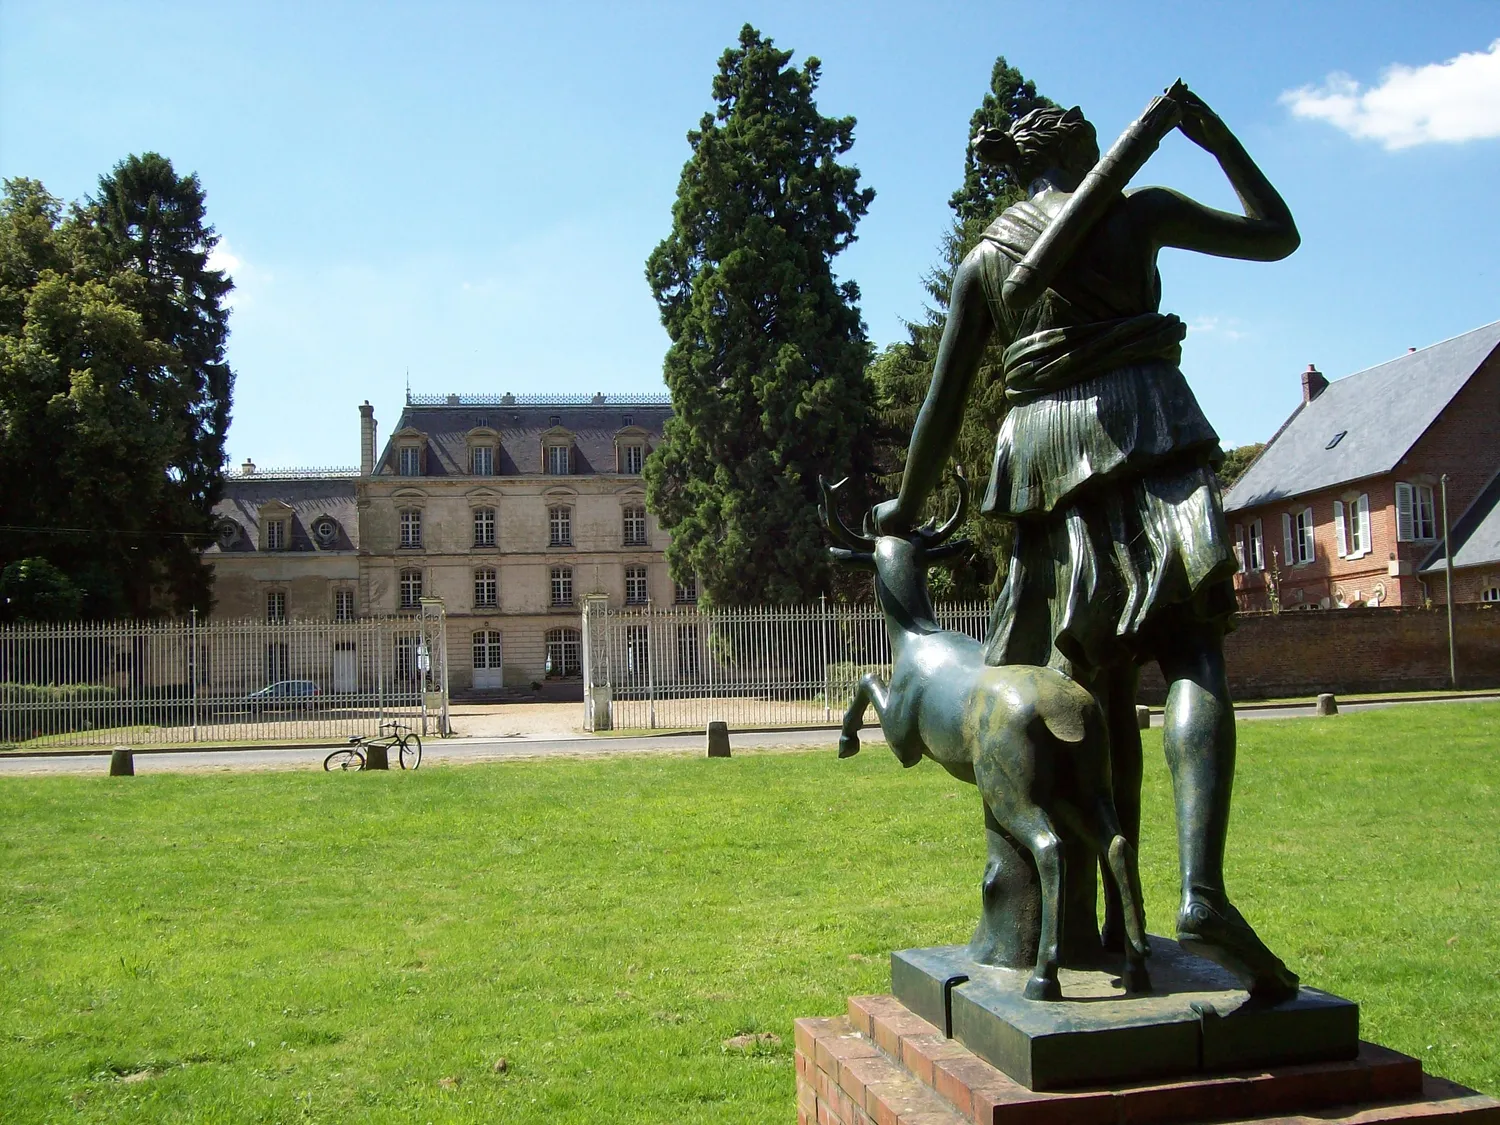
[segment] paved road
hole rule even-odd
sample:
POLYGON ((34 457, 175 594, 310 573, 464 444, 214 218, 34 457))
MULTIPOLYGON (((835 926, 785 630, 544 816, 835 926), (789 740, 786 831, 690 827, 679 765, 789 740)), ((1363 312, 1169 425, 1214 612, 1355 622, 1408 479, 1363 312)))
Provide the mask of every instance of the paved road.
MULTIPOLYGON (((705 746, 704 733, 609 738, 596 736, 424 739, 424 764, 466 763, 520 758, 566 756, 603 756, 626 753, 703 753, 705 746)), ((328 749, 278 749, 196 750, 136 753, 134 766, 138 774, 210 770, 319 769, 328 749)), ((0 775, 101 774, 107 771, 109 750, 92 753, 50 757, 0 757, 0 775)), ((742 750, 811 747, 826 747, 832 754, 837 735, 834 729, 732 733, 731 747, 742 750)), ((1252 704, 1237 711, 1238 720, 1290 719, 1314 715, 1313 706, 1255 708, 1252 704)), ((1350 702, 1339 704, 1342 713, 1401 706, 1478 701, 1473 696, 1436 700, 1350 702)), ((865 743, 884 744, 879 727, 867 727, 860 735, 865 743)), ((1153 726, 1161 726, 1160 713, 1152 714, 1153 726)))

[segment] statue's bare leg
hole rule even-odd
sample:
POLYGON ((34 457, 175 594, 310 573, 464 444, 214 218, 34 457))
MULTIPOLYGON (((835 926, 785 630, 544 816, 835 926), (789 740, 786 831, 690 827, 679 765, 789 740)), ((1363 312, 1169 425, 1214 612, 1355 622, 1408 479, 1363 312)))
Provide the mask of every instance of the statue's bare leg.
POLYGON ((1272 1001, 1295 995, 1299 980, 1259 938, 1227 898, 1223 870, 1235 761, 1235 727, 1224 664, 1221 631, 1215 626, 1203 626, 1173 631, 1171 650, 1159 659, 1169 687, 1164 719, 1164 747, 1173 782, 1177 818, 1182 897, 1177 938, 1189 951, 1216 961, 1242 979, 1253 994, 1272 1001))

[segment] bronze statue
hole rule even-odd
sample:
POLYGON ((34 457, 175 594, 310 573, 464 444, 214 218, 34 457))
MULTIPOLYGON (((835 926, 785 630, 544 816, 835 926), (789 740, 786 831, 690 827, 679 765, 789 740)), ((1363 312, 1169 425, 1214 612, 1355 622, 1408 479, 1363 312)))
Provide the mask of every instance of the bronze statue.
MULTIPOLYGON (((1016 533, 982 653, 989 665, 1048 665, 1090 689, 1106 716, 1116 805, 1128 841, 1139 839, 1141 747, 1134 709, 1138 665, 1155 659, 1169 684, 1164 739, 1177 810, 1182 897, 1176 935, 1183 946, 1234 971, 1256 995, 1273 1001, 1296 993, 1297 979, 1257 936, 1226 896, 1223 863, 1235 759, 1234 717, 1224 667, 1222 638, 1234 609, 1231 576, 1235 568, 1213 469, 1222 457, 1217 438, 1179 370, 1183 322, 1159 311, 1158 250, 1169 246, 1246 260, 1278 260, 1295 251, 1300 239, 1286 204, 1217 115, 1180 82, 1154 101, 1101 161, 1094 131, 1078 108, 1034 110, 1005 131, 985 130, 973 141, 980 158, 1007 164, 1030 186, 1030 198, 1004 211, 958 268, 932 382, 913 431, 900 495, 871 513, 879 535, 909 538, 948 461, 983 351, 993 335, 1005 344, 1003 378, 1009 410, 1001 427, 982 512, 1015 521, 1016 533), (1126 191, 1126 184, 1173 126, 1216 158, 1243 204, 1244 215, 1219 212, 1160 186, 1126 191)), ((1106 897, 1105 945, 1123 949, 1125 920, 1117 886, 1106 897)), ((992 866, 1005 860, 992 825, 992 866)))

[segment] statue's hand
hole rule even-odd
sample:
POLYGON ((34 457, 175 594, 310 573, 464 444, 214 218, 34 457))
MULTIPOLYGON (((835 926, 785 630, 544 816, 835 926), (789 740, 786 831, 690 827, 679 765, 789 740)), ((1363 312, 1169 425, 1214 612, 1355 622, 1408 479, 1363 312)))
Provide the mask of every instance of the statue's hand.
POLYGON ((876 532, 883 535, 907 535, 911 530, 913 522, 901 509, 899 498, 885 501, 878 504, 872 509, 872 519, 876 532))
POLYGON ((1197 145, 1211 152, 1217 151, 1224 139, 1230 136, 1228 128, 1213 110, 1195 93, 1185 90, 1176 97, 1182 109, 1182 116, 1178 126, 1182 133, 1197 145))

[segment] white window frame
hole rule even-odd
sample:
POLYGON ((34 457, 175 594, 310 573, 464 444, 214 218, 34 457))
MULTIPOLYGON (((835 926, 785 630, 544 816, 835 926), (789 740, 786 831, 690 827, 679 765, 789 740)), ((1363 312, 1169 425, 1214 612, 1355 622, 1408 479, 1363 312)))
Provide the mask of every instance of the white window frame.
POLYGON ((266 522, 266 549, 271 551, 287 550, 287 542, 289 537, 287 533, 287 520, 283 518, 271 519, 266 522))
POLYGON ((1371 550, 1368 494, 1362 494, 1346 505, 1343 501, 1334 501, 1334 513, 1336 548, 1339 557, 1352 560, 1365 557, 1371 550))
POLYGON ((564 627, 547 631, 545 635, 547 658, 547 676, 564 677, 581 675, 581 635, 579 630, 564 627))
POLYGON ((568 566, 555 566, 550 569, 549 579, 550 583, 550 605, 554 607, 569 607, 573 605, 573 569, 568 566))
POLYGON ((471 636, 471 649, 472 667, 477 670, 502 667, 502 636, 499 630, 480 629, 473 632, 471 636))
POLYGON ((334 621, 339 622, 347 622, 355 620, 356 613, 355 606, 355 591, 347 587, 339 587, 334 590, 334 621))
POLYGON ((498 607, 498 573, 495 567, 478 567, 473 572, 473 607, 490 609, 498 607))
POLYGON ((625 601, 627 605, 645 605, 649 599, 648 573, 646 565, 632 565, 625 568, 625 601))
POLYGON ((495 476, 495 447, 490 444, 481 444, 470 447, 471 475, 478 476, 495 476))
POLYGON ((416 445, 401 445, 398 450, 398 475, 405 476, 421 476, 421 448, 416 445))
POLYGON ((546 445, 545 454, 545 471, 547 475, 572 475, 572 444, 564 444, 554 443, 546 445))
POLYGON ((1437 538, 1435 499, 1432 486, 1398 482, 1395 486, 1395 502, 1397 517, 1397 538, 1399 542, 1433 541, 1437 538))
POLYGON ((413 609, 419 607, 423 591, 423 575, 420 568, 404 568, 398 572, 398 606, 403 609, 413 609))
POLYGON ((497 542, 497 510, 492 507, 475 507, 472 513, 473 546, 478 547, 495 547, 497 542))
POLYGON ((674 580, 674 604, 695 604, 698 599, 698 585, 696 575, 691 575, 686 583, 681 583, 674 580))
POLYGON ((1256 571, 1264 571, 1266 567, 1265 562, 1264 531, 1262 519, 1258 518, 1249 524, 1247 541, 1248 551, 1247 561, 1250 569, 1256 571))
POLYGON ((556 505, 548 507, 548 528, 549 532, 548 543, 549 547, 570 547, 574 545, 572 530, 572 508, 567 505, 556 505))
POLYGON ((621 454, 620 461, 622 474, 629 475, 640 475, 643 470, 645 452, 643 444, 633 443, 620 446, 621 454))
POLYGON ((1316 555, 1314 531, 1315 527, 1312 508, 1308 507, 1296 513, 1283 513, 1283 545, 1289 567, 1306 565, 1315 561, 1316 555))
POLYGON ((422 545, 422 514, 421 509, 413 508, 399 510, 399 544, 401 549, 420 549, 422 545))
POLYGON ((287 619, 287 591, 278 589, 266 591, 266 622, 271 623, 284 623, 287 619))
POLYGON ((1500 584, 1496 584, 1488 587, 1482 590, 1480 596, 1481 603, 1500 603, 1500 584))
POLYGON ((625 506, 622 512, 623 544, 627 546, 644 546, 648 544, 647 520, 645 507, 637 505, 625 506))

